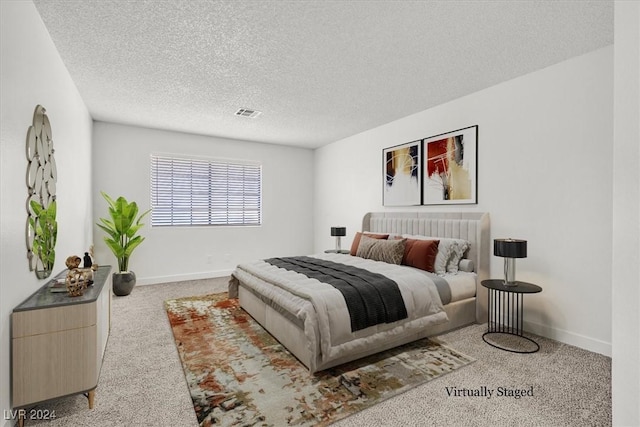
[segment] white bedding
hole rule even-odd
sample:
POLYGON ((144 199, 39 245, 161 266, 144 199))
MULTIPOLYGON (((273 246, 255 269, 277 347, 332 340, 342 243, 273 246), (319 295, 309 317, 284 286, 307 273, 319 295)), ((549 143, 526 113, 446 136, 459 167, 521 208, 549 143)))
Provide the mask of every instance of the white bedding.
MULTIPOLYGON (((403 335, 445 322, 448 320, 434 282, 420 270, 404 266, 395 265, 342 254, 321 254, 316 257, 365 269, 385 275, 397 283, 407 309, 408 318, 393 323, 376 325, 355 332, 351 331, 351 322, 344 298, 340 292, 332 286, 307 277, 299 273, 282 269, 262 261, 240 264, 232 275, 243 284, 293 315, 303 327, 308 342, 309 350, 312 354, 316 352, 314 346, 316 342, 320 343, 320 359, 323 364, 385 341, 396 335, 403 335)), ((452 298, 458 299, 475 295, 475 275, 471 273, 460 273, 452 280, 464 283, 460 291, 456 285, 452 286, 452 298)))
MULTIPOLYGON (((472 272, 466 272, 460 271, 453 274, 447 274, 440 276, 443 279, 448 283, 451 293, 451 298, 449 302, 450 303, 463 300, 469 298, 475 297, 476 293, 476 288, 477 274, 472 272)), ((426 276, 432 276, 434 273, 427 272, 410 267, 405 268, 410 268, 426 276)))
POLYGON ((477 274, 468 272, 459 272, 454 274, 448 274, 444 277, 449 284, 451 291, 451 302, 460 301, 464 299, 471 298, 476 296, 476 290, 477 274))

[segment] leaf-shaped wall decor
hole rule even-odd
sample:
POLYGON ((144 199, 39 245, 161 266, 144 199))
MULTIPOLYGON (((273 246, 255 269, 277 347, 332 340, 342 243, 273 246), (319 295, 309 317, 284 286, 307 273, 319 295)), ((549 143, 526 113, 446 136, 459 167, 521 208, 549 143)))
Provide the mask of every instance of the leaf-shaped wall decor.
POLYGON ((37 277, 41 279, 48 277, 51 273, 55 262, 55 246, 57 238, 57 221, 56 188, 57 174, 50 121, 43 106, 37 105, 34 112, 32 125, 27 129, 26 149, 27 163, 26 181, 28 192, 26 207, 27 213, 26 233, 27 255, 29 262, 29 269, 36 272, 37 277))

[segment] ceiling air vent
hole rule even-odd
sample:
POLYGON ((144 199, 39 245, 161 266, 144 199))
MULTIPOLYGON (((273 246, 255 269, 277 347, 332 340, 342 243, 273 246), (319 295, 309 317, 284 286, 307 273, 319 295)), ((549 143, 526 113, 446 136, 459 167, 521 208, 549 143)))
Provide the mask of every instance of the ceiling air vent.
POLYGON ((235 115, 245 117, 251 118, 255 118, 261 114, 261 112, 259 111, 245 108, 241 108, 235 112, 235 115))

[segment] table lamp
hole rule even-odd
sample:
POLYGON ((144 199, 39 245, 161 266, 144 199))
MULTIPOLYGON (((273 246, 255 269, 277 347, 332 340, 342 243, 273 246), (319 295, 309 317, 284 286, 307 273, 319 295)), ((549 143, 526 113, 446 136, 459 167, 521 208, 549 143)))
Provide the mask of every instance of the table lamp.
POLYGON ((331 236, 335 236, 336 238, 336 252, 340 252, 341 248, 341 237, 346 236, 346 227, 331 227, 331 236))
POLYGON ((515 265, 516 258, 523 258, 527 257, 527 241, 523 240, 507 238, 508 239, 494 239, 494 256, 505 257, 504 264, 504 286, 513 286, 517 285, 515 278, 516 263, 515 265))

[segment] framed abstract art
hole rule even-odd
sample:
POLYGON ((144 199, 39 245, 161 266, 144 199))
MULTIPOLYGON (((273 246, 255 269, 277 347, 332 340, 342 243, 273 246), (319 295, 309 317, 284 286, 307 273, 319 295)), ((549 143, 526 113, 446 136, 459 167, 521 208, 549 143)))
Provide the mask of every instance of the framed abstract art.
POLYGON ((477 151, 478 127, 477 125, 423 139, 423 147, 425 159, 425 169, 423 179, 423 205, 464 204, 477 204, 477 151))
POLYGON ((421 204, 422 190, 422 145, 421 140, 411 142, 388 148, 383 149, 383 172, 384 176, 383 191, 383 206, 413 206, 421 204))

